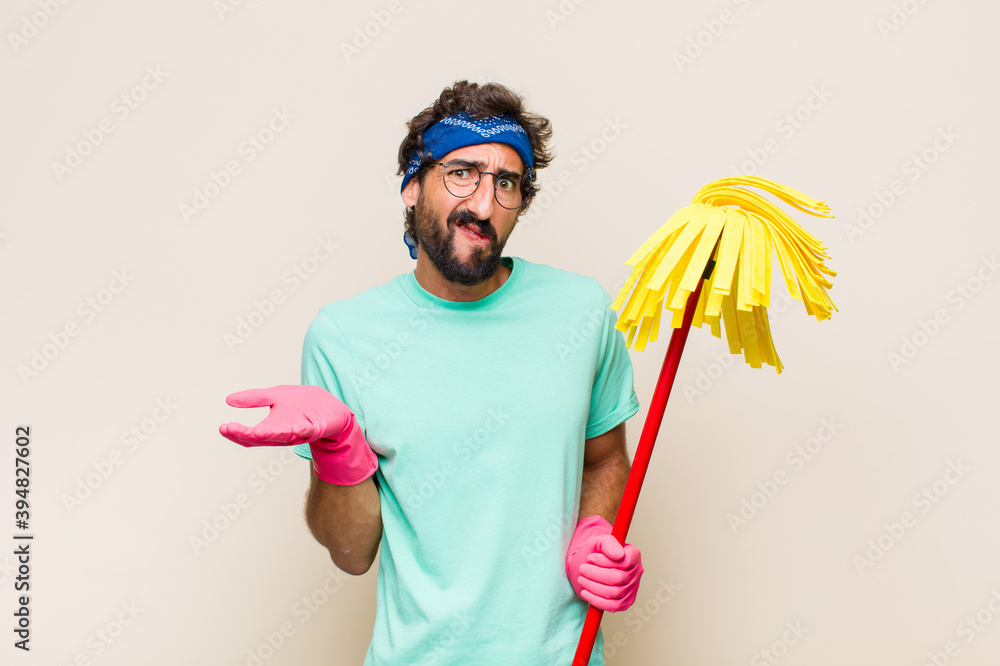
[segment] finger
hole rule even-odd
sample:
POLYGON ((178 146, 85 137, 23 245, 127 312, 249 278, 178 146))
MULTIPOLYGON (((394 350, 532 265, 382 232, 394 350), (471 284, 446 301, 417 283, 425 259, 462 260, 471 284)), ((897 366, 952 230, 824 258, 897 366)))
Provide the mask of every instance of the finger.
POLYGON ((219 430, 222 435, 228 438, 239 437, 245 437, 249 432, 249 427, 237 422, 231 422, 220 426, 219 430))
POLYGON ((604 599, 618 599, 626 596, 629 590, 627 585, 619 585, 605 584, 591 579, 581 574, 577 581, 582 589, 587 590, 596 595, 604 599))
POLYGON ((590 581, 601 584, 618 587, 628 583, 632 577, 632 571, 613 568, 606 568, 589 564, 582 564, 579 568, 579 572, 580 576, 590 581))
POLYGON ((610 604, 605 600, 600 598, 585 590, 580 590, 579 596, 592 606, 602 611, 606 611, 610 610, 610 604))
POLYGON ((221 435, 243 446, 258 446, 262 444, 260 441, 251 438, 247 436, 247 428, 241 424, 237 423, 230 423, 228 424, 223 424, 219 429, 221 435))
POLYGON ((635 600, 634 596, 627 597, 619 599, 604 599, 585 590, 581 590, 580 596, 594 607, 606 612, 620 612, 628 609, 634 604, 635 600))
POLYGON ((269 389, 251 389, 230 394, 226 399, 227 404, 234 407, 246 408, 268 406, 273 406, 274 402, 273 398, 269 389))
POLYGON ((595 548, 595 551, 588 556, 588 561, 594 562, 598 559, 603 558, 602 561, 612 561, 617 562, 616 566, 619 568, 626 568, 631 567, 641 560, 641 554, 638 548, 630 544, 625 544, 622 548, 620 558, 617 552, 613 552, 613 546, 606 544, 604 548, 595 548))
POLYGON ((625 551, 624 547, 618 542, 616 538, 611 535, 603 535, 595 545, 595 552, 600 552, 607 556, 613 560, 620 560, 624 557, 625 551))
POLYGON ((265 423, 252 427, 248 427, 238 423, 230 423, 220 428, 220 433, 232 440, 245 446, 260 446, 283 445, 290 443, 298 443, 294 433, 288 432, 286 428, 276 428, 265 423))
POLYGON ((625 557, 623 558, 623 562, 627 563, 630 568, 637 568, 641 571, 642 570, 641 559, 641 553, 637 547, 626 544, 625 549, 625 557))
MULTIPOLYGON (((279 444, 293 444, 307 441, 309 437, 304 437, 302 433, 303 428, 290 425, 276 425, 268 424, 266 421, 253 428, 250 432, 251 436, 264 442, 279 444)), ((307 431, 311 432, 312 427, 307 424, 307 431)))
POLYGON ((629 569, 629 563, 623 559, 619 560, 615 560, 600 552, 590 553, 584 562, 604 568, 625 569, 629 569))
POLYGON ((579 572, 582 577, 597 584, 620 588, 624 590, 635 590, 639 588, 639 583, 642 579, 642 566, 635 569, 604 569, 590 565, 581 565, 579 572))
POLYGON ((586 601, 592 606, 603 611, 613 611, 620 606, 620 600, 614 599, 606 599, 585 589, 580 592, 579 596, 586 601))
POLYGON ((244 439, 254 439, 254 433, 256 426, 246 426, 241 423, 236 423, 234 422, 219 426, 219 430, 225 437, 241 437, 244 439))
POLYGON ((635 597, 638 587, 637 585, 614 586, 604 585, 582 578, 580 581, 581 597, 584 591, 607 602, 618 602, 631 597, 635 597))

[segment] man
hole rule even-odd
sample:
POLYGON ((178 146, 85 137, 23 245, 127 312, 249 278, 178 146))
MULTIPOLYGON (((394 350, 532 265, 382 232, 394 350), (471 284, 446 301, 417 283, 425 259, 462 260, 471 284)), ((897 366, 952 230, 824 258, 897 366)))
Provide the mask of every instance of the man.
MULTIPOLYGON (((535 192, 535 172, 548 164, 549 120, 525 111, 520 97, 501 85, 460 82, 443 91, 438 101, 411 120, 399 154, 403 201, 407 207, 404 237, 417 263, 414 271, 356 296, 324 307, 306 332, 302 364, 302 385, 242 392, 227 398, 231 406, 272 406, 269 416, 257 426, 223 425, 222 434, 244 445, 296 444, 296 453, 313 460, 306 516, 311 531, 341 569, 356 575, 367 571, 380 551, 376 620, 365 664, 545 665, 571 662, 589 602, 607 611, 625 610, 634 600, 642 570, 638 549, 618 544, 609 533, 629 469, 623 422, 637 412, 630 362, 606 292, 592 279, 502 254, 504 245, 535 192)), ((591 664, 603 664, 603 642, 598 640, 591 664)))

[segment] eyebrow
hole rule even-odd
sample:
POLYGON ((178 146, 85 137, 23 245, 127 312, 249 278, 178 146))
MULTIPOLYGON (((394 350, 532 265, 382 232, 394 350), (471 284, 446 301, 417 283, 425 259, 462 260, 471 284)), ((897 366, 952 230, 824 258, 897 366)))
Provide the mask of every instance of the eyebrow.
MULTIPOLYGON (((457 159, 451 161, 456 162, 476 167, 476 168, 483 172, 487 166, 486 163, 479 160, 457 159)), ((523 176, 517 172, 502 166, 501 165, 499 175, 508 177, 513 176, 521 179, 523 176)))

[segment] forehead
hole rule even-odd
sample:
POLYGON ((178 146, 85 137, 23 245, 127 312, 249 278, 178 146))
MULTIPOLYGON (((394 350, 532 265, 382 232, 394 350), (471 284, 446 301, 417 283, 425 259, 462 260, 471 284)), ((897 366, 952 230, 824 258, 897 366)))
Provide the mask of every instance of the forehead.
POLYGON ((444 163, 460 159, 475 163, 481 163, 485 165, 485 170, 490 171, 500 170, 519 174, 523 172, 524 166, 520 157, 512 147, 501 143, 485 143, 455 149, 442 157, 440 161, 444 163))

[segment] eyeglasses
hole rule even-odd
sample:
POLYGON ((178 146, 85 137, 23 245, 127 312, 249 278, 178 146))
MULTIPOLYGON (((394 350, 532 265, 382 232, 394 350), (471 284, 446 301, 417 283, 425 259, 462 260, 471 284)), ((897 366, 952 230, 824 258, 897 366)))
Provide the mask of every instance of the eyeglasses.
POLYGON ((480 171, 477 167, 462 160, 454 160, 448 163, 431 163, 444 167, 443 174, 443 180, 445 187, 449 193, 456 197, 463 198, 470 196, 478 189, 482 175, 491 175, 494 179, 494 193, 497 203, 502 207, 509 210, 515 210, 521 207, 523 200, 521 185, 522 176, 508 172, 499 174, 480 171))

